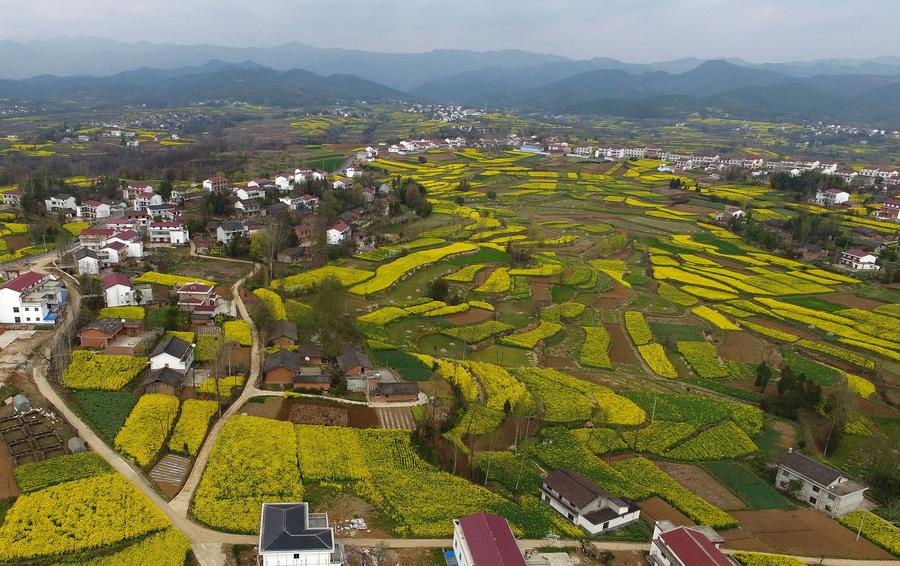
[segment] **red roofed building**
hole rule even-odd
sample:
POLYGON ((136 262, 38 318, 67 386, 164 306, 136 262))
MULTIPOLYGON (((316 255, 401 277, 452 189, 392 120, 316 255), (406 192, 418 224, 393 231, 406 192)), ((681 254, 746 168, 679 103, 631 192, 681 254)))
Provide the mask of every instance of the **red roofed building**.
POLYGON ((189 312, 193 312, 199 309, 200 311, 208 310, 210 306, 215 311, 217 296, 214 291, 214 287, 196 282, 191 282, 176 288, 175 290, 178 296, 178 307, 189 312))
POLYGON ((875 212, 876 217, 883 220, 891 220, 895 221, 900 220, 900 199, 891 198, 884 201, 881 205, 881 209, 875 212))
POLYGON ((351 227, 342 221, 339 221, 326 231, 326 240, 328 245, 338 245, 349 240, 351 236, 351 227))
POLYGON ((203 181, 202 186, 205 191, 222 191, 226 190, 228 182, 227 178, 219 176, 213 176, 203 181))
POLYGON ((114 229, 110 228, 101 228, 88 228, 83 230, 79 235, 79 240, 85 248, 91 249, 96 251, 104 245, 108 239, 112 237, 116 233, 114 229))
POLYGON ((525 566, 525 560, 514 536, 506 520, 496 515, 481 512, 454 521, 454 527, 453 550, 459 566, 525 566))
POLYGON ((657 521, 650 546, 649 561, 652 565, 663 566, 737 566, 736 562, 722 552, 719 547, 723 539, 712 529, 708 527, 676 527, 668 521, 657 521))
POLYGON ((60 309, 66 299, 65 286, 52 275, 28 271, 9 281, 0 286, 0 323, 9 324, 34 324, 38 323, 53 324, 60 309))

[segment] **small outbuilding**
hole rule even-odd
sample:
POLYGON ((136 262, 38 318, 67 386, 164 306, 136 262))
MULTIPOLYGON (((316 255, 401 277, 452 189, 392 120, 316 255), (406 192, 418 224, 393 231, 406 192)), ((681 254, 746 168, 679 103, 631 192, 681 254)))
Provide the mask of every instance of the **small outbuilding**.
POLYGON ((19 393, 13 397, 12 402, 15 410, 19 412, 26 412, 31 410, 32 406, 30 401, 26 395, 19 393))
POLYGON ((87 451, 87 447, 85 442, 79 437, 71 437, 67 443, 70 453, 75 454, 83 453, 87 451))

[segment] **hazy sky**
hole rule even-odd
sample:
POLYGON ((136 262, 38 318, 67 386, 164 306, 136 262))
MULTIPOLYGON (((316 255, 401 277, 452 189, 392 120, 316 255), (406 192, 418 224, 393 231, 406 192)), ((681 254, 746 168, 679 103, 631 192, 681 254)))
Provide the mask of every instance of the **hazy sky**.
POLYGON ((203 43, 239 46, 268 46, 295 40, 321 47, 343 47, 382 51, 424 51, 436 48, 468 48, 480 50, 514 48, 578 57, 607 56, 638 63, 684 57, 738 56, 755 62, 832 57, 869 57, 900 54, 900 36, 895 29, 900 19, 900 0, 381 0, 26 0, 0 0, 0 38, 23 40, 65 36, 96 36, 128 41, 147 40, 156 42, 203 43))

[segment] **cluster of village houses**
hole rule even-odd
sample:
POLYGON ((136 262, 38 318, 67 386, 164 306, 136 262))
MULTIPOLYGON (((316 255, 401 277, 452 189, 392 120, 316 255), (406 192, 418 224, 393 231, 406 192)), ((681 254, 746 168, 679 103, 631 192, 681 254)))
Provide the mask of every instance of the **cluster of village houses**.
MULTIPOLYGON (((329 525, 327 513, 310 513, 308 503, 263 503, 258 549, 263 566, 300 566, 310 564, 341 565, 345 563, 344 547, 335 541, 333 528, 329 525)), ((615 530, 638 521, 642 509, 633 502, 610 494, 577 472, 558 468, 544 478, 538 494, 541 500, 566 520, 592 536, 615 530)), ((552 559, 532 550, 523 552, 506 519, 491 513, 479 512, 453 521, 454 532, 451 549, 444 552, 447 563, 462 566, 546 566, 563 563, 558 555, 552 559)), ((776 463, 775 487, 827 515, 838 518, 863 506, 866 486, 847 477, 842 473, 796 451, 790 451, 776 463)), ((647 559, 652 566, 738 566, 737 562, 720 548, 725 539, 709 526, 680 526, 665 519, 654 523, 647 559)))

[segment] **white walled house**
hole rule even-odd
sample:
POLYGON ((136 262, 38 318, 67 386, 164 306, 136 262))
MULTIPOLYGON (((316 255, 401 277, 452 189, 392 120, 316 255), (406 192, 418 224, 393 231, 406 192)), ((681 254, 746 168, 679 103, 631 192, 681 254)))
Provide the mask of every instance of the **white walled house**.
POLYGON ((54 324, 60 307, 66 300, 66 291, 64 285, 52 275, 28 271, 9 281, 0 286, 0 323, 7 324, 54 324))
POLYGON ((294 176, 289 173, 278 173, 274 178, 274 182, 280 191, 287 191, 291 190, 294 180, 294 176))
POLYGON ((144 254, 143 241, 139 234, 137 232, 130 230, 123 231, 117 232, 107 240, 107 245, 117 242, 125 244, 126 248, 125 257, 138 258, 142 258, 144 254))
POLYGON ((326 242, 330 245, 339 245, 349 240, 352 234, 350 226, 343 222, 338 222, 326 231, 326 242))
POLYGON ((815 199, 816 203, 823 206, 830 206, 842 204, 848 202, 850 196, 848 192, 833 188, 822 191, 817 191, 815 199))
POLYGON ((209 192, 218 191, 222 191, 226 189, 228 184, 228 179, 224 177, 218 176, 214 176, 206 179, 202 182, 202 186, 203 190, 209 192))
POLYGON ((93 219, 109 218, 111 211, 111 205, 94 200, 87 200, 77 207, 77 214, 78 218, 93 219))
POLYGON ((526 562, 507 521, 503 518, 493 514, 481 512, 454 521, 453 552, 457 562, 458 566, 525 566, 526 562))
POLYGON ((189 232, 186 226, 179 221, 162 221, 158 222, 151 222, 149 226, 149 238, 151 243, 158 244, 181 245, 187 244, 189 240, 189 232))
POLYGON ((98 275, 100 271, 100 262, 97 254, 95 251, 85 248, 80 248, 73 253, 73 255, 78 273, 81 275, 98 275))
POLYGON ((216 238, 219 243, 227 244, 238 235, 246 237, 250 235, 250 231, 248 226, 245 222, 235 221, 226 221, 217 227, 216 232, 216 238))
POLYGON ((137 195, 148 192, 154 192, 154 188, 150 185, 146 183, 136 183, 128 185, 122 189, 122 199, 131 203, 137 195))
POLYGON ((546 477, 541 488, 541 499, 568 520, 593 535, 617 528, 635 521, 640 517, 640 509, 632 502, 612 496, 579 474, 570 470, 558 469, 546 477))
POLYGON ((109 307, 128 306, 133 306, 147 304, 153 300, 153 294, 151 285, 144 285, 132 286, 127 276, 120 273, 112 273, 103 277, 101 283, 104 290, 105 305, 109 307))
POLYGON ((842 252, 838 262, 840 266, 856 271, 877 271, 881 268, 876 263, 878 257, 861 249, 857 248, 852 248, 842 252))
POLYGON ((150 366, 151 370, 156 370, 166 368, 176 370, 181 372, 185 372, 191 367, 194 357, 193 346, 185 341, 175 336, 171 336, 162 340, 153 351, 150 356, 150 366))
POLYGON ((109 241, 99 248, 96 252, 100 261, 104 266, 115 265, 121 263, 128 258, 128 245, 119 241, 109 241))
POLYGON ((264 503, 262 507, 258 550, 262 566, 342 566, 345 562, 343 545, 335 542, 333 529, 329 525, 327 514, 321 513, 310 513, 308 504, 304 502, 296 503, 264 503))
POLYGON ((151 206, 163 204, 162 196, 152 192, 143 192, 136 195, 133 200, 133 210, 146 211, 151 206))
POLYGON ((783 491, 789 491, 798 499, 808 504, 817 510, 833 516, 841 516, 858 509, 864 500, 864 494, 868 487, 850 479, 839 471, 818 462, 790 448, 789 453, 778 462, 776 481, 776 487, 783 491))
POLYGON ((20 206, 21 198, 23 194, 21 190, 17 189, 13 189, 2 193, 2 201, 3 205, 17 208, 20 206))
POLYGON ((73 214, 77 212, 77 206, 75 197, 64 193, 61 193, 45 199, 45 209, 49 212, 71 211, 73 214))

